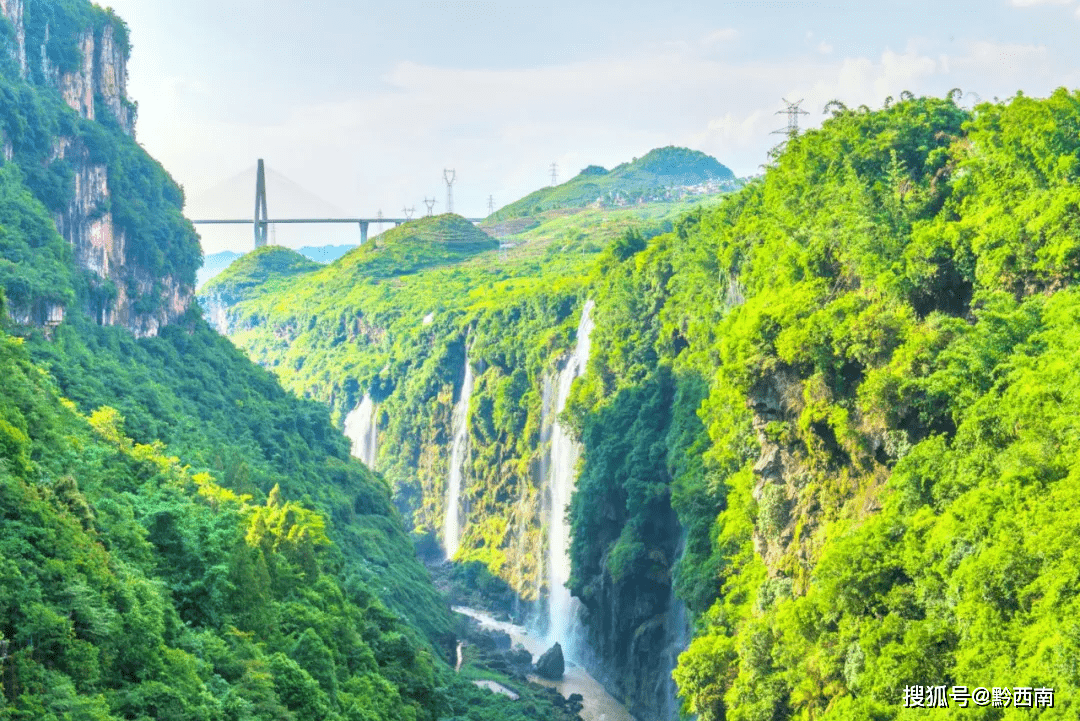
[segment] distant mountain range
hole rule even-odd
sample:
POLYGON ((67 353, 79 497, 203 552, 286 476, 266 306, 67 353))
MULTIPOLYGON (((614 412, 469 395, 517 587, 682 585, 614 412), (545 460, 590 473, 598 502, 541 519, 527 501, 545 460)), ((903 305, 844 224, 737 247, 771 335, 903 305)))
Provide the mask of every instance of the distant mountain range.
MULTIPOLYGON (((222 251, 204 257, 203 267, 197 271, 197 287, 201 288, 204 284, 227 268, 236 260, 245 254, 229 251, 222 251)), ((352 245, 328 245, 326 246, 305 246, 295 250, 295 252, 317 263, 324 264, 332 262, 358 246, 352 245)))

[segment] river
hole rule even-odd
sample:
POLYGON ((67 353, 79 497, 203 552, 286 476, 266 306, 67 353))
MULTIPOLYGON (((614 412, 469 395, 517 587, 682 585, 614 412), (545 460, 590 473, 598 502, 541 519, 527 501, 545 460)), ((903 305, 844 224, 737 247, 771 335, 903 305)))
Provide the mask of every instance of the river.
MULTIPOLYGON (((562 681, 551 681, 534 676, 528 677, 532 681, 555 689, 567 699, 571 694, 578 693, 582 696, 584 707, 580 715, 586 721, 635 721, 634 717, 592 677, 582 667, 568 664, 562 681)), ((452 610, 477 620, 483 628, 501 631, 509 635, 513 644, 520 644, 533 655, 534 661, 548 648, 544 640, 532 634, 525 628, 508 622, 498 621, 487 613, 467 607, 455 606, 452 610)))

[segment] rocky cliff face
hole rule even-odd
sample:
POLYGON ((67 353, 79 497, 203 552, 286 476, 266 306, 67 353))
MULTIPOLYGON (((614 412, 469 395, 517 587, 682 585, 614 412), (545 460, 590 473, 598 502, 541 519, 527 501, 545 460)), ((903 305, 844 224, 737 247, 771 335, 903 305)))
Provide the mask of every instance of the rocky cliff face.
POLYGON ((22 77, 26 77, 28 68, 26 50, 26 38, 24 20, 24 0, 0 0, 0 13, 10 21, 15 31, 15 44, 12 50, 12 56, 19 65, 22 77))
MULTIPOLYGON (((50 162, 65 161, 72 171, 73 189, 66 207, 54 213, 57 229, 72 245, 77 262, 97 277, 88 312, 101 324, 126 326, 138 337, 155 336, 161 328, 185 312, 193 298, 194 288, 173 276, 154 273, 132 261, 130 242, 153 242, 148 237, 133 241, 115 221, 111 208, 112 184, 107 164, 95 159, 84 143, 76 138, 61 136, 54 139, 50 162)), ((62 70, 49 54, 50 26, 46 23, 39 47, 28 47, 25 0, 0 0, 0 11, 15 30, 6 43, 23 81, 51 86, 71 109, 86 121, 103 121, 102 113, 110 114, 125 136, 134 138, 135 106, 126 96, 127 50, 123 24, 109 14, 103 23, 82 29, 72 41, 79 61, 62 70)), ((36 312, 23 313, 25 321, 50 323, 63 318, 64 308, 36 312)), ((7 162, 15 156, 11 141, 0 133, 0 151, 7 162)))
POLYGON ((800 448, 787 430, 795 425, 802 407, 802 384, 789 373, 777 371, 760 380, 750 392, 747 403, 753 414, 753 428, 761 450, 753 469, 755 480, 753 495, 761 512, 753 536, 755 550, 771 570, 776 568, 780 558, 788 549, 794 535, 792 507, 798 496, 798 489, 803 478, 800 448))
MULTIPOLYGON (((687 648, 689 629, 685 607, 672 593, 671 578, 662 574, 665 566, 669 572, 674 563, 674 558, 658 563, 651 578, 632 577, 616 580, 606 573, 596 579, 584 617, 588 641, 584 660, 591 673, 637 717, 666 721, 680 718, 671 672, 676 666, 678 654, 687 648)), ((669 509, 664 519, 656 519, 674 540, 683 534, 674 512, 669 509)), ((608 515, 614 517, 618 512, 613 509, 608 515)))
MULTIPOLYGON (((135 120, 134 107, 126 97, 127 51, 117 41, 117 29, 112 23, 107 23, 99 30, 88 28, 81 31, 76 42, 81 59, 78 69, 63 73, 49 59, 46 46, 50 38, 50 27, 46 25, 44 39, 37 51, 40 58, 42 74, 47 81, 59 90, 66 103, 83 117, 91 120, 95 120, 95 96, 99 95, 127 134, 133 136, 135 120)), ((0 12, 11 24, 14 30, 14 42, 9 51, 18 64, 22 78, 27 79, 30 71, 25 18, 25 0, 0 0, 0 12)))

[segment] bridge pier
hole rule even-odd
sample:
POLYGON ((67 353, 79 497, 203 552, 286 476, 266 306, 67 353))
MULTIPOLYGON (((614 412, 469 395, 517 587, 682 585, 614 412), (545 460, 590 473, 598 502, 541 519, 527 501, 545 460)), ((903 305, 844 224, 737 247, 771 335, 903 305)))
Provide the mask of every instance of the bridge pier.
POLYGON ((361 245, 367 242, 369 222, 367 221, 361 221, 359 222, 361 241, 361 245))

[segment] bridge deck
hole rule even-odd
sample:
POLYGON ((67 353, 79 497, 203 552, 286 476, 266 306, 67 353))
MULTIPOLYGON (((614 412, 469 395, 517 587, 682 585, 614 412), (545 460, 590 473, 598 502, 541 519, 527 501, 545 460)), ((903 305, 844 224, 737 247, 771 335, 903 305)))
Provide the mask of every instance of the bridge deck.
MULTIPOLYGON (((387 224, 391 223, 402 224, 413 219, 403 218, 316 218, 294 219, 268 219, 264 221, 258 221, 268 224, 323 224, 327 223, 370 224, 387 224)), ((252 224, 258 222, 250 218, 248 219, 191 219, 192 224, 252 224)), ((472 223, 482 222, 485 218, 465 218, 472 223)))

